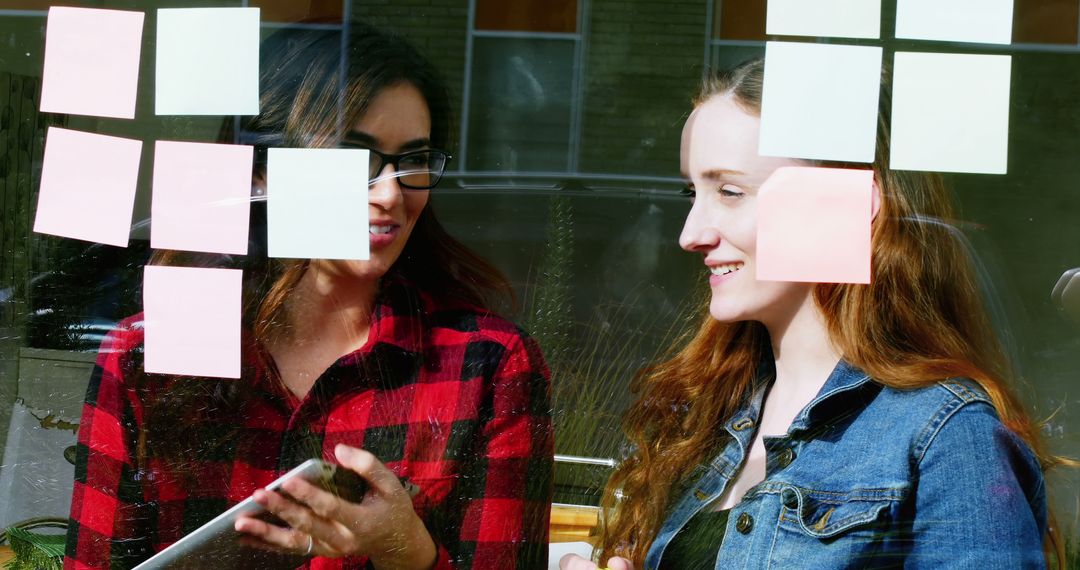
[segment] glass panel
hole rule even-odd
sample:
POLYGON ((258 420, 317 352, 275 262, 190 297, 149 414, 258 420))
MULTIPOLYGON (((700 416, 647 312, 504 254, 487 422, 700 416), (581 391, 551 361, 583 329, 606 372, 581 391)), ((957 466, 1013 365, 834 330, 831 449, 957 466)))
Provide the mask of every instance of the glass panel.
POLYGON ((468 135, 469 146, 466 167, 474 171, 544 172, 559 172, 568 169, 571 116, 571 87, 575 42, 568 40, 478 37, 474 39, 472 83, 468 135))
POLYGON ((576 0, 514 0, 510 1, 494 0, 476 0, 475 29, 480 30, 571 33, 577 32, 578 4, 576 0))
MULTIPOLYGON (((455 181, 466 188, 434 194, 433 201, 449 229, 506 271, 514 282, 528 285, 522 292, 522 324, 539 338, 552 369, 556 417, 556 453, 597 458, 611 458, 620 456, 619 413, 630 401, 624 384, 641 363, 651 359, 670 325, 688 310, 692 296, 685 286, 699 273, 694 258, 670 254, 690 204, 676 193, 677 182, 662 184, 606 180, 583 183, 559 182, 560 190, 514 189, 501 182, 486 190, 469 186, 468 174, 455 181), (641 193, 647 187, 655 193, 641 193)), ((597 505, 606 470, 581 466, 568 467, 556 471, 556 502, 597 505)))
POLYGON ((679 127, 687 112, 687 104, 705 56, 704 32, 707 5, 703 2, 672 5, 656 2, 639 3, 630 8, 625 2, 593 2, 585 58, 579 170, 596 174, 613 173, 623 176, 677 176, 678 170, 679 127))
MULTIPOLYGON (((454 519, 476 488, 459 468, 492 438, 472 429, 473 420, 437 416, 460 403, 438 389, 479 378, 502 361, 489 335, 467 348, 455 339, 476 333, 486 320, 456 304, 422 313, 416 323, 457 326, 454 340, 388 350, 372 360, 339 358, 357 345, 331 346, 310 376, 320 387, 286 393, 285 372, 246 372, 240 381, 144 374, 142 340, 123 350, 125 366, 108 381, 136 382, 112 401, 123 411, 84 414, 102 402, 85 400, 95 364, 116 355, 98 353, 105 334, 139 335, 117 323, 142 311, 143 271, 154 250, 150 246, 154 140, 229 143, 245 117, 155 115, 155 11, 158 7, 243 5, 244 0, 88 0, 72 4, 146 12, 135 119, 121 119, 39 112, 47 1, 0 0, 0 383, 0 524, 67 518, 75 477, 87 478, 86 439, 104 438, 130 469, 99 453, 97 472, 126 477, 123 484, 97 494, 138 503, 130 510, 89 502, 84 528, 117 516, 113 530, 138 529, 114 544, 134 553, 115 567, 129 567, 150 553, 149 539, 179 538, 305 456, 332 457, 334 437, 361 444, 425 494, 415 503, 426 526, 454 519), (143 141, 130 244, 124 248, 34 233, 47 130, 52 126, 143 141), (164 470, 142 419, 202 437, 219 425, 176 413, 174 380, 192 389, 200 412, 235 394, 259 396, 223 410, 220 426, 258 429, 253 460, 233 464, 221 448, 196 446, 176 463, 214 481, 174 502, 147 503, 145 497, 188 492, 183 477, 164 470), (353 395, 375 389, 364 373, 402 362, 416 365, 379 378, 380 390, 421 374, 446 373, 422 399, 387 399, 377 406, 353 395), (343 423, 409 411, 403 422, 317 432, 329 425, 322 406, 353 405, 332 418, 343 423), (264 413, 294 414, 296 422, 246 422, 252 402, 264 413), (267 445, 265 425, 305 425, 309 414, 316 420, 267 445), (165 404, 151 413, 143 400, 157 390, 165 404), (448 440, 458 447, 448 452, 427 445, 448 440), (94 428, 79 432, 82 419, 94 419, 94 428), (323 399, 336 386, 349 394, 323 399)), ((694 2, 603 0, 575 1, 353 0, 247 0, 263 9, 263 49, 295 21, 320 22, 335 57, 340 38, 362 22, 406 37, 445 79, 451 97, 447 149, 455 158, 438 188, 429 193, 371 193, 372 198, 431 205, 444 229, 506 275, 520 303, 496 303, 494 309, 536 339, 551 372, 552 407, 547 405, 543 381, 532 387, 535 434, 547 434, 545 411, 553 410, 556 452, 587 461, 560 460, 554 468, 554 500, 582 507, 596 505, 611 467, 635 452, 620 431, 621 414, 638 396, 629 389, 637 372, 658 361, 678 333, 705 320, 710 281, 701 256, 678 246, 692 204, 679 195, 682 133, 704 67, 726 68, 763 53, 765 0, 694 2)), ((893 40, 894 0, 883 3, 884 39, 849 42, 884 47, 888 64, 899 50, 1008 55, 1012 60, 1008 172, 1003 175, 945 174, 943 180, 960 207, 948 217, 878 217, 931 231, 904 266, 918 273, 932 254, 958 242, 976 267, 971 285, 987 296, 988 329, 1000 338, 1024 412, 1034 419, 1051 453, 1080 458, 1080 405, 1076 393, 1080 348, 1080 58, 1077 52, 1080 0, 1016 1, 1015 44, 997 46, 893 40)), ((269 296, 265 278, 285 262, 266 257, 265 180, 255 171, 250 252, 192 261, 245 268, 244 292, 256 300, 313 301, 300 292, 269 296)), ((456 269, 470 258, 457 249, 431 260, 412 248, 364 284, 436 296, 467 281, 431 271, 437 261, 456 269), (420 280, 397 283, 383 277, 409 263, 420 280)), ((1070 551, 1064 567, 1078 567, 1080 469, 1049 470, 1049 501, 1070 551)), ((306 83, 319 98, 283 98, 304 130, 336 122, 332 73, 306 83)), ((727 378, 695 374, 697 364, 729 357, 705 346, 679 381, 706 396, 727 378)), ((654 401, 677 432, 703 397, 654 401)), ((719 238, 710 251, 731 258, 737 248, 730 219, 707 218, 719 238)), ((546 513, 547 479, 531 473, 500 478, 531 483, 523 492, 546 513)), ((769 284, 755 282, 723 299, 751 312, 769 284)), ((447 532, 436 537, 455 553, 491 545, 447 532)), ((364 236, 377 246, 402 230, 385 217, 364 236)), ((828 458, 825 474, 805 486, 840 480, 847 458, 828 458)), ((245 315, 245 333, 254 337, 259 323, 286 337, 296 329, 245 315)), ((415 126, 412 112, 386 111, 381 128, 415 126)), ((857 455, 870 460, 895 439, 892 432, 867 436, 875 444, 857 455)), ((950 264, 924 290, 928 299, 954 283, 950 264)), ((648 483, 688 482, 699 471, 661 472, 648 483)), ((952 455, 974 461, 993 443, 989 437, 952 455)), ((1022 501, 1016 512, 992 512, 998 524, 1030 518, 1022 501)), ((307 73, 320 58, 300 59, 303 63, 261 69, 307 73)), ((945 318, 945 329, 978 310, 958 305, 945 318)), ((589 537, 596 524, 584 523, 584 536, 551 525, 551 537, 589 537)), ((727 418, 711 418, 694 433, 720 433, 727 418)), ((752 130, 729 142, 753 156, 752 130)), ((805 503, 808 529, 828 506, 805 503)), ((365 59, 374 49, 355 51, 357 67, 398 59, 365 59)), ((490 524, 491 528, 516 528, 526 517, 516 515, 490 524)), ((305 337, 284 348, 330 347, 305 337)), ((969 521, 973 506, 966 504, 948 520, 969 521)), ((878 529, 832 535, 837 544, 878 529)), ((714 126, 713 136, 738 127, 731 120, 714 126)), ((552 464, 547 455, 530 460, 541 472, 552 464)), ((945 485, 950 493, 966 490, 967 479, 945 485)), ((891 292, 920 284, 914 279, 891 284, 891 292)), ((487 400, 466 411, 493 414, 487 400)), ((769 532, 767 521, 757 520, 751 532, 769 532)), ((394 103, 417 103, 407 89, 394 103)), ((0 543, 0 566, 14 554, 0 543)), ((709 183, 697 192, 732 191, 709 183)), ((837 406, 858 405, 860 398, 841 398, 837 406)), ((357 268, 314 261, 321 269, 357 268)), ((809 547, 794 553, 807 560, 817 551, 809 547)), ((883 187, 888 199, 907 186, 883 187)), ((937 98, 945 93, 937 83, 926 86, 937 98)), ((522 383, 483 384, 491 391, 522 383)), ((336 312, 326 323, 352 322, 336 312)), ((780 461, 813 460, 801 452, 780 461)), ((898 309, 898 320, 923 317, 898 309)), ((800 432, 800 445, 821 433, 800 432)), ((1010 478, 988 483, 992 494, 1010 478)), ((516 446, 529 429, 508 437, 516 446)), ((253 343, 245 356, 263 355, 253 343)), ((192 41, 212 39, 196 30, 192 41)), ((514 335, 508 324, 495 335, 514 335)), ((380 148, 389 155, 410 149, 380 148)))
POLYGON ((764 44, 757 46, 735 45, 725 45, 721 43, 714 43, 711 47, 711 64, 714 69, 729 69, 745 61, 758 57, 764 57, 765 49, 764 44))

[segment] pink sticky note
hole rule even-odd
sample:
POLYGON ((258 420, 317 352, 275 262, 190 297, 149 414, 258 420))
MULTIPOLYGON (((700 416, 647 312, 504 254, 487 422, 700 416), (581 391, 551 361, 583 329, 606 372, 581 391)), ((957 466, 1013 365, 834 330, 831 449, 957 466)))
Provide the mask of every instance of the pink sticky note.
POLYGON ((252 146, 159 141, 155 144, 151 229, 151 244, 152 248, 240 254, 246 254, 248 245, 249 207, 252 177, 253 151, 252 146))
POLYGON ((64 7, 50 7, 47 21, 43 79, 40 111, 130 119, 134 117, 144 16, 142 12, 64 7))
POLYGON ((144 365, 146 372, 210 377, 239 378, 241 366, 241 295, 242 271, 229 269, 145 266, 143 299, 144 307, 145 349, 144 365))
POLYGON ((872 215, 873 173, 869 170, 798 167, 784 167, 777 170, 760 188, 758 198, 758 214, 756 275, 758 280, 831 283, 871 283, 871 249, 870 244, 872 215))
POLYGON ((128 244, 142 145, 140 141, 50 127, 48 131, 43 160, 39 198, 34 228, 36 232, 124 247, 128 244))

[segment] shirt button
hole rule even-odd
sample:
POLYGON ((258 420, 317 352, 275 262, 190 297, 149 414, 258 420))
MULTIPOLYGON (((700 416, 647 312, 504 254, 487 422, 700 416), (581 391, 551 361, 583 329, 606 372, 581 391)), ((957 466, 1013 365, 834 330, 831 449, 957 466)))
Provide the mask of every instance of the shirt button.
POLYGON ((732 428, 736 431, 743 431, 752 428, 754 424, 753 420, 749 418, 743 418, 738 420, 733 423, 732 428))
POLYGON ((777 459, 778 464, 780 468, 785 468, 789 466, 795 458, 795 453, 792 448, 787 448, 780 453, 777 459))
POLYGON ((736 530, 744 535, 749 533, 753 526, 753 518, 749 514, 744 512, 745 513, 740 514, 736 522, 736 530))

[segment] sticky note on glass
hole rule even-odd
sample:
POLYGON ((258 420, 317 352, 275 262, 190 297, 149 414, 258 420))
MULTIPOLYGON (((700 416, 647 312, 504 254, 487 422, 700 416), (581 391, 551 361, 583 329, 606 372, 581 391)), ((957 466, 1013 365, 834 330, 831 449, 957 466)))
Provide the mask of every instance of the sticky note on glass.
POLYGON ((777 170, 760 188, 757 200, 758 225, 757 230, 756 273, 757 280, 826 283, 871 283, 871 237, 873 174, 872 170, 860 170, 802 167, 784 167, 777 170))
POLYGON ((882 56, 882 48, 839 45, 781 42, 768 42, 766 48, 759 154, 767 156, 871 163, 875 153, 882 56))
POLYGON ((259 8, 193 8, 189 9, 159 9, 157 13, 156 92, 155 112, 159 115, 256 115, 259 109, 259 8))
POLYGON ((897 0, 896 38, 978 43, 1009 44, 1012 40, 1014 0, 897 0))
POLYGON ((124 247, 128 244, 142 145, 141 141, 51 127, 47 134, 42 166, 41 180, 34 228, 35 232, 124 247))
POLYGON ((268 150, 267 191, 268 255, 274 258, 369 259, 368 192, 369 151, 360 149, 304 149, 272 148, 268 150))
POLYGON ((152 248, 239 254, 246 254, 248 249, 249 209, 252 176, 253 150, 252 146, 159 141, 155 144, 151 229, 151 244, 152 248))
POLYGON ((766 17, 766 34, 773 35, 865 38, 874 39, 880 38, 881 0, 768 0, 766 17))
POLYGON ((229 269, 145 266, 143 292, 145 339, 145 371, 155 373, 230 378, 239 378, 241 367, 241 299, 242 271, 229 269))
POLYGON ((895 57, 890 165, 892 169, 995 174, 1005 174, 1007 170, 1011 73, 1011 56, 898 52, 895 57))
POLYGON ((48 11, 40 111, 117 118, 134 118, 144 17, 142 12, 65 7, 53 6, 48 11))

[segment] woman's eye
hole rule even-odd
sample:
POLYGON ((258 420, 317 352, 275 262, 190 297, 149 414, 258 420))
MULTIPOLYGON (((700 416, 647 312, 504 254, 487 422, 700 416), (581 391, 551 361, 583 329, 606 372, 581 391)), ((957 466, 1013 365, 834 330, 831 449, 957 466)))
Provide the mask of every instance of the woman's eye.
POLYGON ((739 197, 745 195, 742 191, 736 187, 728 185, 726 185, 719 188, 718 191, 723 197, 739 197))
POLYGON ((696 197, 696 191, 693 187, 687 186, 679 190, 680 195, 685 197, 692 198, 696 197))
POLYGON ((416 155, 403 157, 400 163, 404 166, 411 167, 411 168, 426 167, 429 163, 428 155, 424 154, 425 155, 416 155))

